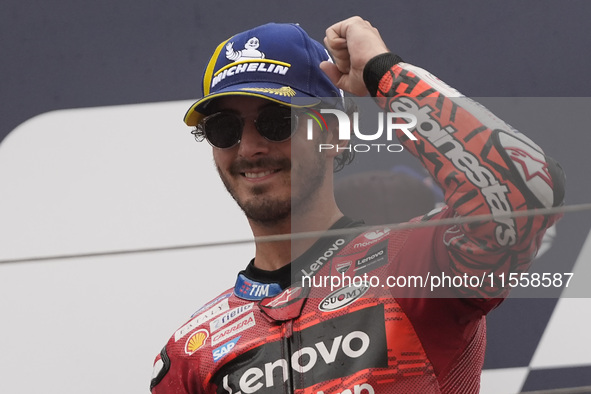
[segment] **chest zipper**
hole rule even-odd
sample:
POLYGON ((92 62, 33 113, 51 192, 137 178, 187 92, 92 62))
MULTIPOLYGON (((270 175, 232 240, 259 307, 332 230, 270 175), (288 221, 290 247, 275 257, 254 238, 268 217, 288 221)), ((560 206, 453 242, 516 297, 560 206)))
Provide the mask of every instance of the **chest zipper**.
POLYGON ((284 394, 291 394, 295 393, 294 384, 294 376, 292 372, 292 364, 291 360, 292 350, 292 340, 291 340, 293 333, 293 320, 289 320, 283 323, 281 328, 282 332, 282 354, 284 358, 287 362, 287 379, 284 384, 284 394))

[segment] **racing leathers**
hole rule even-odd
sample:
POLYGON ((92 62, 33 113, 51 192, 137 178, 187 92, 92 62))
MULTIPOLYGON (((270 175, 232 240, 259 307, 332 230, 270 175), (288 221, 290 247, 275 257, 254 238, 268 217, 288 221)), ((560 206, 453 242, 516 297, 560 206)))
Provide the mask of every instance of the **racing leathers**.
MULTIPOLYGON (((406 63, 391 53, 373 58, 364 69, 364 79, 369 91, 386 111, 414 114, 416 122, 411 130, 415 140, 401 130, 396 131, 401 144, 418 158, 443 189, 447 206, 414 222, 486 214, 496 214, 494 219, 473 223, 394 230, 384 227, 323 237, 289 265, 272 272, 257 269, 252 262, 239 275, 235 286, 199 309, 186 324, 176 331, 156 359, 151 387, 152 394, 211 393, 308 393, 312 394, 437 393, 478 393, 486 340, 485 315, 507 296, 507 286, 501 287, 498 276, 527 270, 536 253, 545 230, 558 220, 558 216, 507 217, 509 212, 562 205, 565 178, 560 167, 533 142, 426 71, 406 63), (477 283, 463 280, 432 288, 433 278, 480 278, 477 283), (403 288, 384 281, 392 277, 415 281, 403 288), (368 276, 382 280, 379 284, 367 282, 368 276), (333 278, 341 280, 335 288, 333 278)), ((357 224, 346 216, 335 223, 332 229, 354 228, 357 224)))

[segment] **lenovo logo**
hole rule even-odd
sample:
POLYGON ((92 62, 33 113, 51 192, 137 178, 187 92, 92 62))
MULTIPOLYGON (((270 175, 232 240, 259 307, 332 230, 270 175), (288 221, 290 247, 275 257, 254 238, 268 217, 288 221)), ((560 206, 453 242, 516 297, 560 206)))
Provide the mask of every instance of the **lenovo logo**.
POLYGON ((217 386, 217 394, 268 394, 282 392, 285 382, 294 382, 294 390, 300 390, 318 383, 348 376, 362 370, 372 368, 383 368, 387 366, 387 346, 385 333, 384 308, 381 304, 328 320, 320 322, 302 331, 295 331, 291 337, 263 344, 237 356, 223 365, 212 379, 217 386), (373 321, 370 326, 366 321, 373 321))

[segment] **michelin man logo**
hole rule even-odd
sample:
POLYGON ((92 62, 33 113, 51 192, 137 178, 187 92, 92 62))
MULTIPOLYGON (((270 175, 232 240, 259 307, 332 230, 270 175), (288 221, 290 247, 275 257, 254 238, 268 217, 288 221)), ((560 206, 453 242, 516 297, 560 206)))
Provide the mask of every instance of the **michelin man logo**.
POLYGON ((265 54, 258 50, 260 43, 258 37, 251 37, 246 43, 243 50, 234 51, 233 46, 233 42, 228 43, 226 46, 226 58, 231 61, 237 61, 253 59, 265 59, 265 54))

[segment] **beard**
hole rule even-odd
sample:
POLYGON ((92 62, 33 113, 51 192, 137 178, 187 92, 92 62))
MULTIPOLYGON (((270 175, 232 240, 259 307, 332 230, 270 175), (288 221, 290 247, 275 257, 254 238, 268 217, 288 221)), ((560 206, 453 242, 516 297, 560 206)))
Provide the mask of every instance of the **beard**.
POLYGON ((298 163, 292 169, 293 163, 288 159, 263 158, 252 161, 244 159, 238 159, 229 167, 229 175, 225 175, 218 166, 217 169, 224 186, 245 214, 248 219, 266 226, 272 226, 290 218, 292 214, 297 214, 308 210, 325 178, 326 164, 322 155, 316 155, 312 163, 298 163), (290 173, 290 177, 286 178, 292 184, 288 185, 292 193, 287 197, 277 197, 266 194, 272 188, 267 185, 255 185, 249 189, 250 197, 240 197, 233 186, 230 178, 243 176, 242 173, 252 168, 277 168, 290 173))

